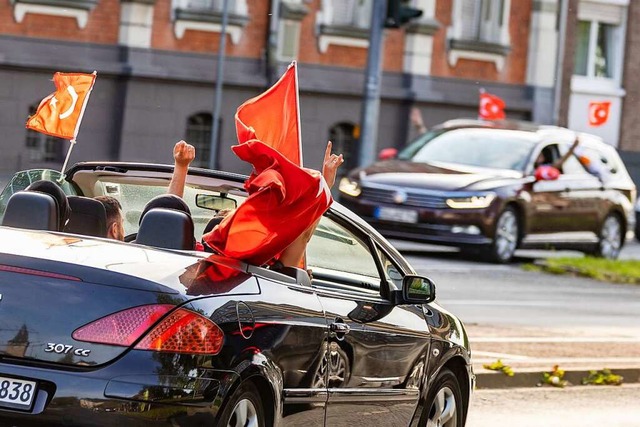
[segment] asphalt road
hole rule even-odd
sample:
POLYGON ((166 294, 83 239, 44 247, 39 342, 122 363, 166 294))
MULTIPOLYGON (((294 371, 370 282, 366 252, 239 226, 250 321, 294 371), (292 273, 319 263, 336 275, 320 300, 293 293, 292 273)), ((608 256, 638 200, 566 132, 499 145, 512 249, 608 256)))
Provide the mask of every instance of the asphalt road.
POLYGON ((573 387, 561 389, 551 387, 476 391, 473 396, 468 418, 467 427, 537 427, 541 426, 550 427, 638 427, 640 423, 640 385, 573 387))
MULTIPOLYGON (((579 252, 518 251, 514 264, 500 265, 485 263, 461 256, 455 249, 403 242, 393 240, 393 244, 402 252, 418 272, 435 280, 438 302, 461 318, 465 324, 498 325, 512 325, 530 327, 620 328, 637 330, 640 335, 640 285, 619 285, 566 275, 557 276, 544 273, 525 271, 521 264, 549 256, 583 256, 579 252)), ((621 254, 623 258, 640 259, 640 243, 630 242, 621 254)))

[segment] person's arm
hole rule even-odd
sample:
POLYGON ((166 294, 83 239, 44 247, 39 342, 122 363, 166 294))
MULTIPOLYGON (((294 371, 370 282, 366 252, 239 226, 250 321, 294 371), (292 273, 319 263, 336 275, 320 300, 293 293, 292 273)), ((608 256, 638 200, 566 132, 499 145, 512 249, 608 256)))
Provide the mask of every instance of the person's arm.
POLYGON ((561 170, 562 166, 566 161, 574 152, 579 143, 579 138, 577 135, 573 143, 570 148, 562 157, 552 164, 552 167, 557 168, 555 169, 561 170))
POLYGON ((185 184, 189 166, 195 157, 195 147, 182 140, 175 144, 173 152, 174 160, 174 169, 168 191, 169 194, 173 194, 179 197, 183 197, 185 184))
MULTIPOLYGON (((305 253, 307 244, 311 238, 320 220, 320 218, 308 228, 292 243, 282 252, 279 261, 285 266, 299 267, 305 253)), ((336 178, 337 170, 344 161, 343 155, 331 154, 332 145, 331 141, 329 141, 325 152, 322 171, 322 175, 330 188, 334 185, 336 178)))
POLYGON ((421 111, 416 107, 412 107, 410 114, 410 118, 411 122, 416 129, 419 134, 421 134, 426 133, 427 129, 424 123, 421 111))

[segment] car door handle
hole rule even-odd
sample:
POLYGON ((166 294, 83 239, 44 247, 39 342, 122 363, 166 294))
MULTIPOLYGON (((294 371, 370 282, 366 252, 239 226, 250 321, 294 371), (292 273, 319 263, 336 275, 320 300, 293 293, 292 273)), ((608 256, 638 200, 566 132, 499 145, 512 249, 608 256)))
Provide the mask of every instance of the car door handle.
POLYGON ((344 335, 349 333, 350 332, 350 328, 348 324, 344 323, 344 321, 336 321, 330 325, 330 331, 336 334, 337 335, 344 335))

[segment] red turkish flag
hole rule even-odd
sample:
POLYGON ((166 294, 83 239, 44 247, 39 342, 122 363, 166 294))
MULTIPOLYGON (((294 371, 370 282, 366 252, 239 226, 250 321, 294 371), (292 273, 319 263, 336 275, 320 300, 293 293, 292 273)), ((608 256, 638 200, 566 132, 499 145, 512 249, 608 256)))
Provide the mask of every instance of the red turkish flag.
POLYGON ((273 148, 257 140, 253 140, 231 147, 238 157, 254 165, 254 171, 244 184, 249 196, 242 204, 209 233, 203 236, 203 240, 211 247, 226 256, 258 265, 263 265, 278 255, 315 222, 329 207, 333 201, 328 187, 322 176, 317 172, 299 167, 273 148))
POLYGON ((502 99, 495 95, 484 92, 480 92, 479 113, 479 118, 486 120, 496 120, 505 119, 506 115, 504 109, 506 105, 502 99))
POLYGON ((97 73, 95 71, 91 74, 71 73, 64 73, 56 72, 53 77, 53 81, 56 87, 56 91, 42 100, 35 114, 28 119, 26 127, 45 134, 61 138, 72 140, 76 138, 88 99, 96 78, 97 73))
POLYGON ((270 88, 258 96, 244 102, 237 110, 235 117, 237 134, 239 143, 257 139, 272 147, 294 163, 302 166, 302 157, 299 113, 298 81, 297 76, 297 65, 294 60, 289 66, 284 75, 270 88))
POLYGON ((601 126, 605 124, 608 120, 611 102, 589 102, 589 125, 593 127, 601 126))

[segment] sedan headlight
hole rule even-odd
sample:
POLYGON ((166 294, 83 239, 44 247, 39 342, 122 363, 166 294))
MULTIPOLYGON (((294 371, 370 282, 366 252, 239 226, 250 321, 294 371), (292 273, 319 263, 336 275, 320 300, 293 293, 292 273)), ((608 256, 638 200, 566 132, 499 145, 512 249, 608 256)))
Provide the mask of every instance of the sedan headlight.
POLYGON ((485 194, 474 195, 465 197, 456 197, 448 198, 446 201, 447 206, 454 209, 478 209, 487 208, 496 197, 496 193, 489 193, 485 194))
POLYGON ((353 197, 358 197, 361 193, 361 189, 359 183, 348 178, 348 177, 344 177, 340 180, 339 187, 339 191, 353 197))

